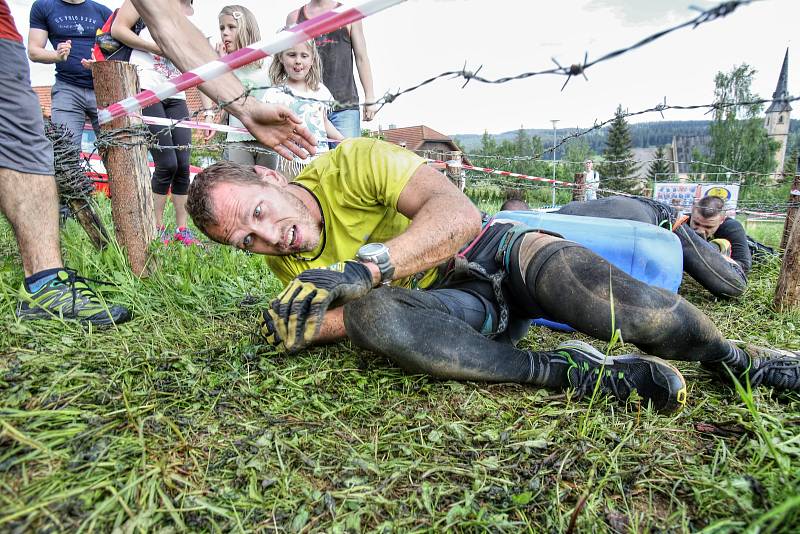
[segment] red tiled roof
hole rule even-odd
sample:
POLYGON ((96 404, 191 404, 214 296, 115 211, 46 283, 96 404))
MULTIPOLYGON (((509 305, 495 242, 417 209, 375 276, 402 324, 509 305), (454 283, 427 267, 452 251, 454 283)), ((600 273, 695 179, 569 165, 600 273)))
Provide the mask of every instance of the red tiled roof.
POLYGON ((395 128, 379 132, 386 141, 399 145, 405 143, 406 148, 410 150, 417 150, 422 146, 425 141, 438 141, 453 145, 452 150, 458 150, 451 138, 432 129, 423 125, 400 128, 395 128))
MULTIPOLYGON (((191 114, 193 114, 204 107, 201 100, 200 91, 195 87, 186 90, 186 95, 187 105, 191 114)), ((199 117, 200 121, 204 118, 199 117)))
POLYGON ((51 115, 51 86, 33 86, 33 89, 39 99, 41 109, 44 117, 49 118, 51 115))

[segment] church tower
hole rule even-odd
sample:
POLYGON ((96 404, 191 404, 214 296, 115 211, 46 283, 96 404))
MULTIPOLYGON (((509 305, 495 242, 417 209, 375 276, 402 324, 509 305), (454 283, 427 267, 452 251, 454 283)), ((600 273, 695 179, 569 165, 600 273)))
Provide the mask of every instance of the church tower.
POLYGON ((770 138, 778 141, 780 145, 776 152, 775 157, 777 165, 775 172, 779 173, 783 172, 785 155, 787 148, 788 135, 790 126, 790 115, 792 108, 789 102, 788 81, 788 49, 787 47, 780 74, 775 91, 772 96, 772 103, 766 111, 765 123, 765 127, 770 138))

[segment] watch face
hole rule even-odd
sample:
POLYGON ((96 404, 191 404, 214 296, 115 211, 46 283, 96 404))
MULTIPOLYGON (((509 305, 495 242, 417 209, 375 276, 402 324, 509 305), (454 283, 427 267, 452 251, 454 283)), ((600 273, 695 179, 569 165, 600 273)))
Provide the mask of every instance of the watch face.
POLYGON ((366 256, 372 256, 377 255, 383 253, 387 249, 385 245, 381 243, 370 243, 362 246, 358 251, 359 255, 366 256))

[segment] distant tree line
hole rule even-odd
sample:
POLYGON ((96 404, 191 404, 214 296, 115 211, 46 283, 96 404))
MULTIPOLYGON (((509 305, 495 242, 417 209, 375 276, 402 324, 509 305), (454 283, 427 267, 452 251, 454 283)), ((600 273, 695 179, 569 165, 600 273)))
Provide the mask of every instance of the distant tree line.
MULTIPOLYGON (((712 120, 699 120, 695 121, 664 121, 629 124, 632 147, 637 148, 655 147, 672 144, 673 136, 700 136, 709 135, 712 120)), ((605 148, 610 125, 582 136, 592 152, 597 154, 602 153, 605 148)), ((481 145, 483 136, 470 134, 453 136, 457 143, 470 153, 481 145)), ((524 133, 530 137, 540 137, 544 148, 552 147, 553 129, 522 129, 524 133)), ((790 144, 800 147, 791 141, 800 136, 800 119, 792 119, 790 125, 790 144)), ((489 136, 498 144, 506 140, 513 140, 518 134, 519 130, 489 136)), ((557 133, 558 140, 574 133, 577 129, 558 128, 557 133)), ((561 147, 557 152, 557 158, 562 160, 565 149, 561 147)))

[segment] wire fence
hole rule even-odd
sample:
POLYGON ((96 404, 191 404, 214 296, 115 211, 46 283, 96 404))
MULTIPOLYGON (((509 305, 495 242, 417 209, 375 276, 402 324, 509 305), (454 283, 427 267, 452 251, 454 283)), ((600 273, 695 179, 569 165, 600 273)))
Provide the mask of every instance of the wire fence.
MULTIPOLYGON (((520 164, 551 165, 551 178, 496 168, 488 170, 477 165, 466 172, 465 177, 470 187, 494 187, 528 189, 546 188, 553 191, 569 191, 575 187, 574 178, 583 162, 542 158, 547 154, 551 154, 567 143, 603 128, 619 117, 628 118, 655 113, 662 115, 667 110, 693 110, 704 109, 710 112, 745 106, 758 106, 770 103, 772 99, 753 99, 742 101, 679 105, 668 104, 664 96, 661 102, 651 107, 633 112, 627 111, 603 121, 597 121, 589 128, 579 129, 554 141, 553 146, 527 156, 505 156, 474 153, 465 153, 464 157, 477 163, 489 161, 495 167, 514 167, 520 164)), ((542 75, 557 75, 566 77, 562 91, 574 76, 581 76, 588 81, 587 71, 607 61, 621 57, 631 51, 645 46, 673 32, 686 28, 695 28, 727 16, 754 0, 732 0, 700 12, 696 17, 647 36, 628 46, 598 55, 593 59, 586 52, 582 61, 564 67, 553 57, 554 67, 528 71, 495 79, 489 79, 479 75, 483 65, 467 70, 466 62, 461 69, 444 72, 403 89, 389 92, 374 102, 357 102, 358 106, 377 105, 381 107, 392 103, 401 96, 420 89, 439 80, 458 78, 464 79, 463 89, 471 82, 490 84, 503 84, 542 75)), ((691 165, 707 171, 685 175, 671 174, 675 179, 690 182, 722 180, 747 186, 750 182, 765 190, 785 188, 785 176, 737 170, 718 163, 693 160, 688 162, 664 158, 652 158, 644 160, 625 159, 601 162, 605 164, 635 163, 639 165, 666 164, 676 168, 680 165, 691 165)), ((96 140, 96 150, 101 152, 110 147, 128 147, 145 145, 149 149, 190 150, 200 148, 206 151, 222 154, 234 145, 237 149, 257 153, 275 154, 267 147, 216 140, 200 144, 174 145, 161 145, 152 129, 144 125, 126 127, 102 131, 96 140)), ((782 212, 797 206, 792 201, 780 202, 744 198, 739 204, 751 211, 782 212)), ((199 109, 188 116, 159 127, 169 132, 175 128, 222 129, 212 123, 198 123, 197 118, 208 109, 199 109), (191 120, 196 124, 185 124, 191 120)), ((653 178, 637 177, 632 179, 640 192, 647 192, 654 182, 653 178)), ((343 104, 334 100, 321 100, 291 95, 302 100, 320 102, 333 109, 344 106, 353 107, 352 103, 343 104)), ((600 187, 600 195, 623 194, 627 192, 600 187)), ((263 86, 246 90, 236 100, 249 97, 252 92, 267 89, 263 86)), ((218 103, 211 109, 218 115, 231 101, 218 103)), ((441 155, 422 151, 421 156, 432 159, 439 159, 441 155)), ((800 96, 791 96, 784 99, 788 103, 800 100, 800 96)), ((272 88, 292 94, 289 88, 272 88)))

